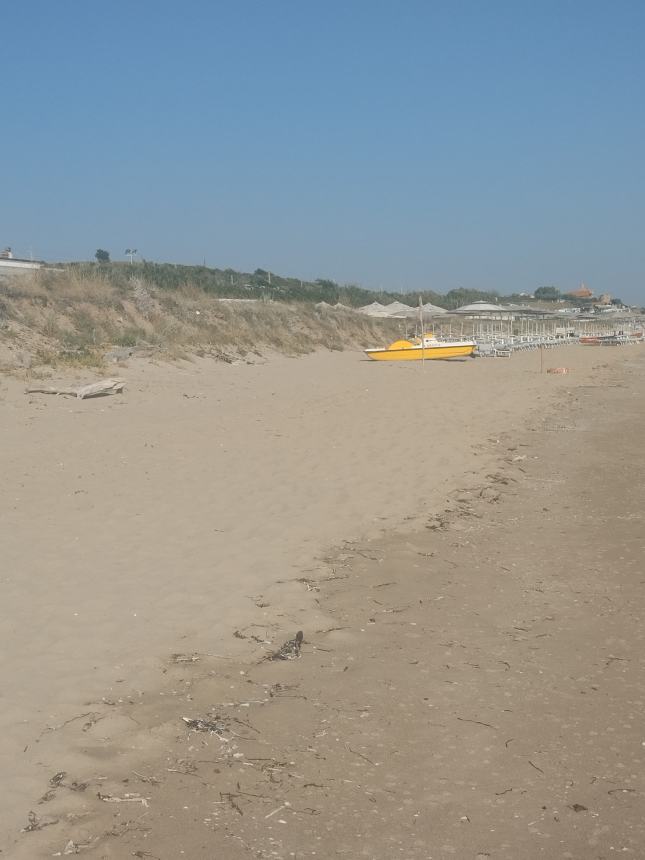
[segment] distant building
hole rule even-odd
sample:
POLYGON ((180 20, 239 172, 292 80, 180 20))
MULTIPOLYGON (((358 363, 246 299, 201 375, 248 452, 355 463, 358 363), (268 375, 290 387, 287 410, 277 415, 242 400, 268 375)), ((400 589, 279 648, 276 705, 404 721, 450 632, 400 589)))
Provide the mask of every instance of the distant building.
POLYGON ((26 270, 34 270, 40 268, 44 264, 40 261, 29 260, 15 257, 11 248, 7 246, 4 250, 0 251, 0 272, 10 273, 11 271, 26 270))
POLYGON ((578 299, 589 299, 593 298, 593 292, 582 283, 578 289, 567 293, 565 296, 578 299))

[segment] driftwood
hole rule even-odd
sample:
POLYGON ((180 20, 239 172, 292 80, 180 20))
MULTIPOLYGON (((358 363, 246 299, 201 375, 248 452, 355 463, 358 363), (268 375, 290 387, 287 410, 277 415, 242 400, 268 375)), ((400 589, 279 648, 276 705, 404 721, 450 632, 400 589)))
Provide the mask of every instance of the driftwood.
POLYGON ((73 396, 79 399, 101 396, 122 392, 125 385, 125 380, 116 378, 108 378, 97 382, 74 388, 35 387, 25 389, 27 394, 38 393, 68 396, 73 396))
POLYGON ((143 806, 148 807, 148 799, 139 795, 138 793, 130 794, 126 794, 122 797, 114 795, 103 794, 98 791, 97 796, 99 800, 110 803, 123 803, 127 802, 136 803, 141 803, 143 806))

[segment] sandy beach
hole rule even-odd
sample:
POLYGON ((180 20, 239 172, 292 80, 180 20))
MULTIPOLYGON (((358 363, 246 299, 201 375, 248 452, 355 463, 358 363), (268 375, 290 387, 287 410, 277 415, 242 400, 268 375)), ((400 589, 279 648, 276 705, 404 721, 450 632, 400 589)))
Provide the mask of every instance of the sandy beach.
POLYGON ((568 376, 541 374, 537 352, 508 359, 376 366, 355 353, 325 353, 230 366, 199 359, 179 365, 135 363, 119 372, 128 381, 124 395, 86 402, 24 393, 22 382, 2 379, 2 572, 0 763, 7 796, 0 818, 0 844, 6 857, 39 858, 67 852, 96 857, 317 857, 426 858, 607 857, 620 850, 637 857, 643 829, 634 813, 642 744, 635 736, 640 686, 636 643, 623 621, 642 609, 637 573, 640 435, 643 356, 639 347, 608 349, 568 347, 546 353, 545 366, 568 365, 568 376), (301 628, 305 633, 302 660, 278 664, 259 661, 301 628), (189 732, 179 717, 203 717, 219 703, 222 733, 189 732))

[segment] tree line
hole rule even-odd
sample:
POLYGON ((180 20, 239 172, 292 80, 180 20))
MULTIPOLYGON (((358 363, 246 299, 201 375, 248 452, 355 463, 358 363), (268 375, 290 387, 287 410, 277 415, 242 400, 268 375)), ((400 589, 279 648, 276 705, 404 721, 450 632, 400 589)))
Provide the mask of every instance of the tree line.
MULTIPOLYGON (((355 284, 340 284, 330 279, 317 279, 313 281, 281 276, 260 268, 251 273, 209 267, 153 262, 143 259, 136 262, 134 267, 128 263, 111 261, 109 252, 98 248, 95 255, 96 263, 78 263, 66 264, 88 273, 99 269, 102 275, 118 286, 127 288, 133 273, 162 289, 170 290, 189 285, 221 297, 268 299, 278 301, 326 302, 333 305, 339 303, 352 307, 359 307, 377 301, 383 304, 400 301, 411 306, 417 305, 420 296, 423 303, 431 303, 450 310, 475 301, 524 303, 527 297, 516 294, 501 296, 498 292, 463 288, 452 289, 444 293, 432 290, 421 290, 403 294, 390 290, 371 290, 355 284)), ((554 287, 540 287, 535 292, 535 298, 544 301, 556 301, 564 296, 554 287)))

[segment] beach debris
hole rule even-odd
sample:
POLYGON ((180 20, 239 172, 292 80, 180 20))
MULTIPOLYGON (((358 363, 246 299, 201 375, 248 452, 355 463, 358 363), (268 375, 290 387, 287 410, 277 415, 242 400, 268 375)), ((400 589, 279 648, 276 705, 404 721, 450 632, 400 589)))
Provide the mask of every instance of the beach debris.
POLYGON ((570 371, 570 369, 566 367, 556 367, 552 368, 548 368, 547 371, 548 374, 568 374, 570 371))
POLYGON ((356 756, 364 760, 373 766, 377 767, 380 763, 375 762, 371 759, 362 753, 353 749, 346 741, 345 746, 347 751, 356 756))
POLYGON ((491 724, 481 721, 457 716, 456 719, 463 722, 467 722, 497 730, 497 727, 491 724))
POLYGON ((109 378, 75 388, 39 387, 35 387, 27 388, 25 393, 30 394, 38 393, 71 396, 81 399, 108 395, 122 392, 125 385, 125 380, 116 378, 109 378))
POLYGON ((38 803, 40 805, 50 801, 54 799, 56 795, 55 789, 49 789, 39 798, 38 803))
POLYGON ((284 809, 291 807, 291 803, 286 801, 285 803, 279 807, 276 808, 265 816, 265 820, 270 818, 284 809))
POLYGON ((188 775, 193 775, 197 774, 198 770, 197 764, 193 761, 181 758, 176 761, 176 767, 166 768, 167 772, 174 773, 178 773, 188 775))
POLYGON ((54 788, 59 787, 67 775, 67 773, 63 771, 57 773, 52 777, 51 777, 49 781, 49 785, 54 788))
POLYGON ((307 696, 300 694, 296 694, 291 691, 299 689, 299 684, 288 685, 277 683, 270 687, 269 692, 269 696, 272 698, 301 698, 307 701, 307 696))
POLYGON ((300 658, 301 654, 301 647, 304 637, 303 631, 298 631, 293 639, 288 640, 282 645, 278 651, 271 655, 270 660, 291 660, 300 658))
POLYGON ((62 786, 69 787, 75 790, 76 783, 74 783, 70 786, 65 786, 64 780, 67 776, 67 772, 61 771, 52 776, 49 781, 49 789, 39 798, 38 803, 41 804, 51 801, 56 795, 56 789, 62 786))
MULTIPOLYGON (((234 637, 240 639, 250 639, 260 644, 269 644, 267 639, 264 639, 254 634, 246 634, 239 630, 235 630, 233 634, 234 637)), ((246 630, 247 628, 243 628, 246 630)))
POLYGON ((97 794, 98 799, 104 802, 113 803, 124 803, 128 802, 133 803, 141 803, 143 806, 148 807, 148 799, 138 794, 134 793, 132 794, 128 793, 121 797, 115 795, 103 794, 99 791, 97 794))
POLYGON ((143 782, 148 783, 152 785, 157 785, 161 782, 159 779, 153 776, 147 776, 138 772, 133 770, 132 773, 143 782))
POLYGON ((63 850, 63 855, 79 854, 81 849, 79 845, 72 840, 69 840, 66 844, 63 850))
POLYGON ((21 832, 33 832, 58 823, 59 819, 51 816, 39 816, 33 811, 28 812, 28 822, 26 826, 21 829, 21 832))
POLYGON ((199 661, 200 655, 196 653, 188 654, 179 653, 175 653, 170 656, 171 662, 176 664, 189 663, 194 663, 199 661))
POLYGON ((215 720, 207 720, 199 718, 194 718, 182 717, 182 719, 189 728, 196 731, 215 733, 221 737, 222 733, 228 728, 223 722, 215 720))

